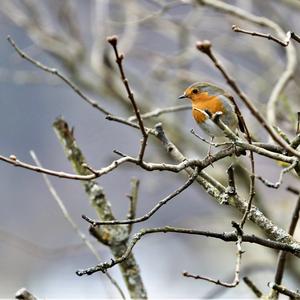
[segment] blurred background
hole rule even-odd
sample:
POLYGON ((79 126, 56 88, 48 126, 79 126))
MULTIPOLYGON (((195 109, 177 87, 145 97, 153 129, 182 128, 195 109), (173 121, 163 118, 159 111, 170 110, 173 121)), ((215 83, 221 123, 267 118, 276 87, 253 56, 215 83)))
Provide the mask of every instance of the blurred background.
MULTIPOLYGON (((111 151, 115 149, 135 156, 139 148, 140 133, 132 128, 106 120, 105 116, 86 103, 59 79, 38 69, 20 58, 6 40, 8 34, 16 41, 18 46, 32 57, 51 67, 56 67, 102 106, 114 114, 127 118, 133 114, 116 68, 112 51, 106 40, 107 36, 116 34, 120 37, 119 50, 124 53, 126 73, 142 113, 160 108, 183 104, 177 98, 187 86, 196 81, 210 81, 230 90, 221 76, 206 56, 194 49, 197 40, 210 40, 218 57, 260 111, 265 112, 270 93, 286 65, 286 49, 268 40, 234 33, 231 29, 232 24, 251 30, 275 34, 268 28, 263 28, 195 1, 137 0, 126 1, 108 0, 0 0, 0 147, 1 155, 16 155, 18 159, 33 163, 28 151, 34 150, 44 166, 51 169, 73 172, 53 131, 52 122, 60 115, 74 128, 75 138, 91 166, 99 169, 118 157, 111 151)), ((103 274, 79 277, 74 274, 77 269, 93 266, 97 263, 64 218, 39 174, 0 162, 1 207, 0 212, 0 298, 13 297, 16 291, 24 286, 41 298, 115 298, 119 296, 115 289, 103 274)), ((219 297, 248 298, 254 296, 243 282, 235 289, 225 290, 210 283, 184 278, 181 274, 183 270, 223 280, 232 281, 235 263, 235 245, 201 237, 172 234, 158 234, 144 237, 133 250, 139 265, 149 298, 206 298, 219 297)), ((174 226, 222 232, 231 230, 231 220, 239 220, 240 215, 230 207, 221 206, 203 192, 200 186, 195 184, 160 210, 148 221, 134 226, 133 233, 145 227, 174 226)), ((185 175, 143 171, 133 165, 126 164, 98 180, 111 204, 115 216, 122 219, 126 216, 129 202, 126 196, 130 190, 130 178, 140 178, 140 185, 137 216, 143 216, 161 199, 179 187, 186 179, 185 175)), ((145 124, 150 127, 159 122, 163 123, 166 133, 188 158, 201 158, 207 154, 206 146, 189 133, 192 127, 202 134, 195 126, 189 109, 147 120, 145 124)), ((225 1, 250 13, 269 18, 280 25, 284 31, 292 30, 300 34, 299 1, 275 1, 225 1)), ((295 196, 285 191, 286 184, 299 186, 299 180, 292 175, 286 175, 280 190, 271 190, 257 183, 257 199, 259 205, 276 224, 286 229, 296 200, 295 196)), ((271 250, 253 245, 243 244, 242 276, 249 275, 265 293, 268 289, 266 283, 273 280, 277 254, 271 250)), ((97 217, 79 182, 52 177, 51 181, 78 226, 88 235, 88 224, 81 219, 81 214, 97 217)), ((291 137, 295 134, 296 112, 300 110, 299 65, 294 77, 280 97, 276 108, 276 123, 291 137)), ((276 182, 281 168, 273 161, 257 156, 257 174, 276 182)), ((171 162, 164 149, 154 138, 150 138, 145 160, 159 162, 171 162)), ((236 97, 253 135, 263 141, 269 140, 264 131, 236 97)), ((299 288, 300 269, 295 260, 291 260, 284 279, 290 288, 299 288)), ((226 180, 226 167, 231 163, 230 159, 207 169, 222 182, 226 180)), ((111 259, 110 250, 90 237, 104 261, 111 259)), ((109 271, 125 290, 118 266, 109 271)), ((261 234, 257 227, 249 224, 247 228, 250 232, 261 234)), ((240 158, 241 165, 248 169, 248 160, 240 158)), ((245 179, 241 184, 241 193, 245 193, 245 179)), ((299 43, 295 48, 299 55, 299 43)))

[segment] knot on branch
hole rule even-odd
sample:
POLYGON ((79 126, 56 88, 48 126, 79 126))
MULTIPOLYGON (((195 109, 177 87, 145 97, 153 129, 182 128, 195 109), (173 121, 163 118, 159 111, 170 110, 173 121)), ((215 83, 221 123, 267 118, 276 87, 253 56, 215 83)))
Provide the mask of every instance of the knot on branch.
POLYGON ((231 222, 232 227, 236 230, 237 234, 237 235, 242 237, 243 235, 243 231, 240 225, 241 224, 239 224, 234 221, 231 222))

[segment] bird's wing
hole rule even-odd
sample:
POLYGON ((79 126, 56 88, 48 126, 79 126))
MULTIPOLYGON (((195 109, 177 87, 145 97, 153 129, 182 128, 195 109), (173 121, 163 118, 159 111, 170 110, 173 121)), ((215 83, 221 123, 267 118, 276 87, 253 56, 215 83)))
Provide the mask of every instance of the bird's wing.
POLYGON ((238 125, 241 132, 246 133, 245 126, 246 128, 246 125, 243 117, 240 110, 233 97, 234 96, 232 96, 228 94, 223 94, 233 103, 235 112, 238 118, 238 125))

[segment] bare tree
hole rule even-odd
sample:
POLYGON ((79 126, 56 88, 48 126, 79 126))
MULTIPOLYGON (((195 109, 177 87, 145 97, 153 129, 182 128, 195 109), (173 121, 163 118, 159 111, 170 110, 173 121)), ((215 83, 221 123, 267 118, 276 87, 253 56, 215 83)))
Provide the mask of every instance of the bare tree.
MULTIPOLYGON (((201 272, 194 274, 189 271, 181 272, 184 277, 196 279, 221 287, 224 292, 228 288, 235 288, 240 284, 243 271, 244 249, 246 242, 272 249, 272 255, 278 256, 277 263, 273 259, 275 272, 274 280, 257 283, 248 276, 243 277, 244 282, 257 297, 277 299, 281 293, 295 299, 300 298, 299 290, 282 283, 284 271, 288 267, 296 280, 300 281, 300 273, 295 266, 300 256, 300 243, 295 235, 300 209, 300 191, 297 187, 289 186, 287 191, 297 198, 294 210, 283 217, 291 223, 287 229, 270 212, 268 201, 259 195, 258 181, 263 183, 270 199, 280 190, 284 190, 283 181, 285 174, 290 173, 299 181, 300 171, 299 159, 300 125, 299 103, 291 97, 287 100, 281 97, 289 82, 297 76, 297 53, 300 37, 296 32, 283 30, 280 25, 270 19, 256 15, 245 9, 216 0, 180 1, 129 1, 125 3, 91 0, 92 19, 88 34, 79 26, 80 1, 43 1, 31 0, 17 1, 3 0, 0 4, 0 11, 18 26, 23 28, 36 46, 53 56, 62 67, 54 68, 32 55, 10 35, 7 40, 16 54, 36 68, 28 77, 35 81, 41 76, 52 75, 53 83, 65 85, 114 126, 129 128, 141 139, 134 154, 123 153, 122 144, 112 151, 114 156, 106 166, 94 167, 85 156, 75 137, 76 133, 64 118, 58 117, 53 124, 53 128, 75 173, 43 167, 34 151, 30 153, 35 163, 27 162, 14 154, 8 156, 0 155, 0 160, 8 164, 42 174, 49 190, 64 216, 84 244, 96 258, 97 264, 76 270, 77 276, 90 275, 99 272, 104 273, 121 298, 147 299, 147 291, 138 262, 132 250, 145 235, 164 233, 199 236, 235 243, 235 262, 232 267, 231 279, 222 279, 217 275, 209 278, 201 272), (208 141, 193 130, 189 133, 189 129, 178 121, 178 112, 190 110, 190 105, 161 106, 157 96, 175 98, 187 84, 199 80, 207 71, 215 72, 234 94, 231 98, 245 127, 245 135, 237 135, 222 120, 220 112, 206 115, 223 131, 226 142, 214 143, 208 141), (152 227, 145 223, 162 208, 193 185, 199 185, 206 194, 217 203, 237 214, 230 220, 232 231, 217 232, 209 229, 201 230, 191 225, 187 228, 170 226, 152 227), (147 212, 139 215, 137 209, 139 194, 139 180, 134 177, 131 181, 127 216, 123 219, 118 218, 98 179, 111 175, 115 176, 125 165, 134 170, 176 175, 183 183, 171 193, 161 185, 161 190, 165 195, 147 212), (234 68, 244 57, 222 57, 217 43, 214 38, 200 40, 198 31, 199 13, 204 17, 213 11, 217 11, 219 19, 225 16, 241 24, 219 30, 225 39, 230 35, 238 43, 247 39, 254 45, 248 52, 272 65, 285 55, 283 70, 271 71, 250 83, 249 79, 253 74, 244 75, 245 69, 239 72, 234 68), (96 219, 86 214, 82 214, 91 235, 110 250, 112 259, 105 261, 100 257, 95 246, 85 235, 72 217, 66 206, 51 182, 49 176, 76 181, 80 181, 89 200, 97 215, 96 219), (171 40, 176 53, 164 54, 138 46, 138 34, 149 29, 162 38, 171 40), (258 173, 257 161, 269 162, 273 161, 281 165, 276 183, 270 181, 258 173), (254 99, 262 95, 259 80, 272 88, 267 101, 263 104, 254 99), (117 264, 120 269, 126 288, 109 273, 117 264), (147 71, 136 72, 134 64, 126 61, 136 57, 140 59, 140 66, 145 62, 147 71), (207 144, 215 150, 204 157, 190 158, 189 152, 204 153, 207 144), (193 62, 201 59, 205 66, 203 72, 193 69, 193 62), (248 83, 254 90, 251 97, 240 87, 248 83), (145 227, 133 234, 133 226, 141 222, 145 227), (267 57, 262 53, 271 49, 276 57, 267 57), (265 293, 260 289, 259 285, 271 288, 265 293), (180 21, 176 17, 176 8, 181 12, 180 21), (256 39, 263 45, 264 49, 257 48, 256 39), (122 108, 122 112, 116 112, 115 105, 122 108), (189 10, 188 17, 184 15, 184 8, 189 10), (241 153, 247 153, 246 158, 239 158, 241 153), (251 224, 261 230, 256 233, 251 224), (43 74, 36 77, 36 70, 43 74)), ((31 293, 23 289, 16 293, 17 299, 35 299, 31 293)), ((253 2, 249 0, 249 5, 257 8, 253 2)), ((222 26, 222 20, 217 25, 222 26)))

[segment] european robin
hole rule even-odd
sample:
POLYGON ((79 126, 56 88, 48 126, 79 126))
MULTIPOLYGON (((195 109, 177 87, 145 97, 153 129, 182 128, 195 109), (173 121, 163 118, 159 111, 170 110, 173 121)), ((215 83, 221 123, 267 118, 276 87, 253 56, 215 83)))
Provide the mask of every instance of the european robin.
POLYGON ((185 93, 178 98, 181 99, 187 98, 191 100, 192 104, 192 113, 194 118, 197 123, 211 138, 224 136, 224 132, 217 126, 206 111, 210 112, 211 116, 217 112, 222 112, 221 119, 234 133, 238 127, 244 132, 242 123, 237 112, 237 108, 232 100, 231 101, 232 97, 222 89, 217 86, 210 83, 204 82, 197 82, 188 87, 184 92, 185 93))

